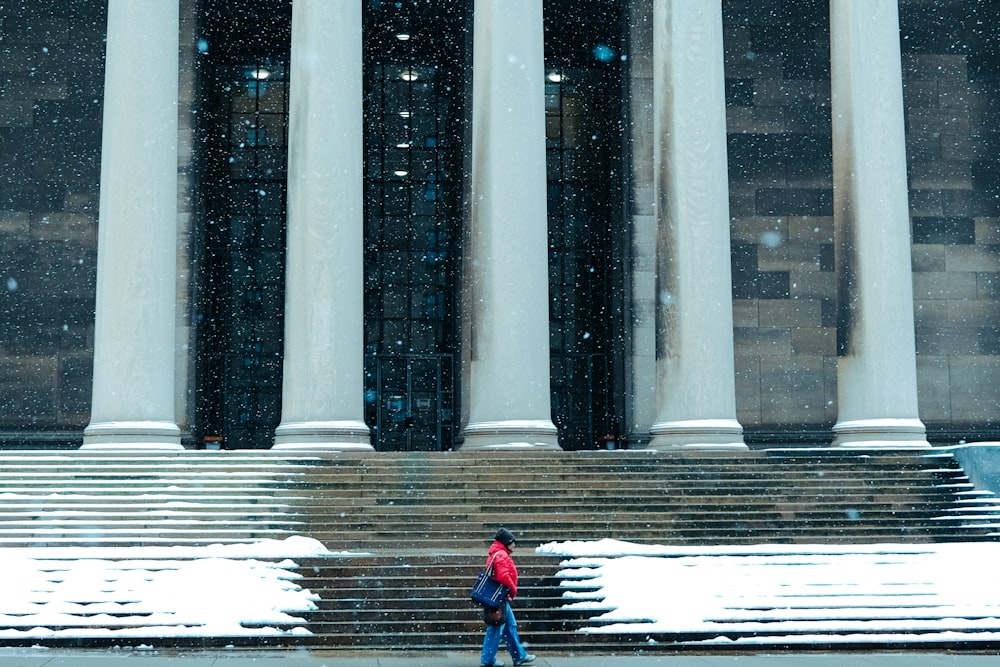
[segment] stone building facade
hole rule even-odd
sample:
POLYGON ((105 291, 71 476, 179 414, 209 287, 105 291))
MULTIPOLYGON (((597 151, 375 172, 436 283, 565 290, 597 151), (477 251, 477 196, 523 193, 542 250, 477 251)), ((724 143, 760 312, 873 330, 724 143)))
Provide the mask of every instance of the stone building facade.
POLYGON ((518 443, 567 448, 952 443, 1000 436, 1000 122, 1000 34, 988 3, 971 0, 535 0, 378 1, 252 0, 35 0, 0 4, 0 279, 0 434, 5 447, 157 446, 322 447, 434 450, 518 443), (533 63, 526 76, 504 69, 511 61, 533 63))

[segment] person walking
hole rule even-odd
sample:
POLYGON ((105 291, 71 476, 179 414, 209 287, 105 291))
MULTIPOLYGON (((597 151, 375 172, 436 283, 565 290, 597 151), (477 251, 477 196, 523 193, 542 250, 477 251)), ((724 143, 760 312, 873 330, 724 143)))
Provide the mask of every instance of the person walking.
POLYGON ((516 542, 514 535, 508 529, 501 527, 495 532, 487 559, 487 568, 493 566, 493 575, 496 580, 510 589, 508 597, 500 609, 499 616, 496 623, 487 623, 481 654, 481 667, 503 667, 503 663, 496 660, 500 639, 503 638, 516 666, 526 664, 535 660, 536 656, 527 653, 519 638, 516 621, 510 602, 517 595, 518 572, 511 555, 516 542))

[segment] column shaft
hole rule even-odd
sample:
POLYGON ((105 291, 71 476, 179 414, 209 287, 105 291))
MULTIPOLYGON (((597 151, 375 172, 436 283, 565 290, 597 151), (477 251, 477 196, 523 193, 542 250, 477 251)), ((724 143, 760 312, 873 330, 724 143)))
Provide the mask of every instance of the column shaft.
POLYGON ((472 317, 469 416, 464 433, 466 449, 515 445, 557 448, 556 428, 551 421, 548 298, 543 29, 541 0, 475 0, 474 27, 473 110, 471 221, 471 301, 466 312, 472 317))
POLYGON ((175 358, 178 120, 178 4, 176 0, 109 0, 106 52, 93 381, 91 421, 84 433, 85 448, 142 447, 180 448, 180 431, 175 422, 175 358))
POLYGON ((363 169, 362 5, 361 1, 295 0, 293 5, 291 54, 285 320, 283 371, 282 418, 275 435, 275 448, 372 449, 364 418, 363 385, 363 169))
POLYGON ((654 0, 654 180, 657 223, 657 418, 651 429, 651 447, 687 446, 743 448, 742 428, 736 419, 725 102, 721 0, 654 0))
POLYGON ((838 417, 835 444, 843 446, 927 446, 924 427, 918 416, 911 259, 897 0, 831 0, 832 96, 835 222, 839 274, 838 371, 838 417))

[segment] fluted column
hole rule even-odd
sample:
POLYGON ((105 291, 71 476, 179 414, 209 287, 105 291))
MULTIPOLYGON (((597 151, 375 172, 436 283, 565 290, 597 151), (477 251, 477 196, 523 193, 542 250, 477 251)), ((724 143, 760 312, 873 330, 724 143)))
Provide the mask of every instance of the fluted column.
POLYGON ((467 312, 472 318, 468 422, 464 430, 464 449, 512 446, 557 448, 557 432, 551 418, 549 342, 543 38, 542 0, 476 0, 474 14, 473 110, 471 221, 471 300, 467 312))
POLYGON ((292 7, 285 320, 283 372, 282 417, 275 435, 275 448, 372 449, 369 430, 364 421, 363 388, 363 238, 362 0, 294 0, 292 7))
POLYGON ((654 0, 654 180, 657 223, 657 419, 652 426, 650 447, 696 446, 701 447, 744 448, 742 429, 736 418, 728 194, 727 150, 721 0, 654 0))
POLYGON ((838 415, 835 444, 842 446, 927 446, 924 427, 918 414, 905 139, 897 0, 831 0, 832 111, 835 223, 839 278, 838 367, 838 415))
POLYGON ((180 448, 180 431, 175 422, 175 349, 178 122, 178 2, 174 0, 109 0, 106 51, 96 299, 93 388, 90 425, 84 431, 84 448, 180 448))

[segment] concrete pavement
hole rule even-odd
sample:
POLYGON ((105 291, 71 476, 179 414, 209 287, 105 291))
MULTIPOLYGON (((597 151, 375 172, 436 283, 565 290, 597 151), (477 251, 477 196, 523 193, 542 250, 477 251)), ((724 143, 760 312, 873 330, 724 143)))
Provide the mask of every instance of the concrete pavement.
MULTIPOLYGON (((291 650, 279 651, 212 650, 208 651, 111 650, 107 649, 79 650, 33 648, 19 649, 0 649, 0 667, 155 667, 162 665, 189 667, 476 667, 479 655, 468 652, 343 652, 291 650)), ((540 656, 533 664, 539 667, 765 667, 982 667, 998 664, 1000 652, 966 653, 927 652, 874 653, 843 652, 839 653, 787 653, 676 655, 562 655, 540 656)), ((504 665, 511 665, 509 657, 504 657, 504 665)))

